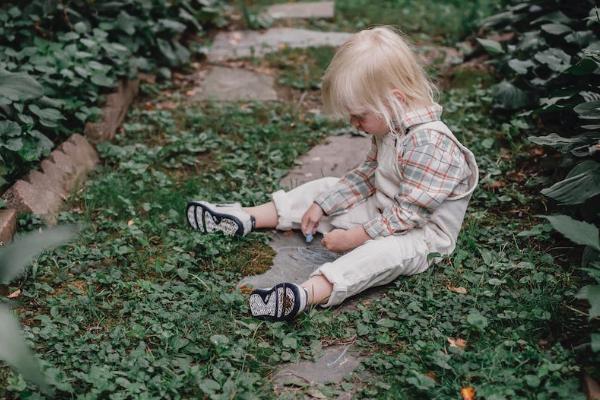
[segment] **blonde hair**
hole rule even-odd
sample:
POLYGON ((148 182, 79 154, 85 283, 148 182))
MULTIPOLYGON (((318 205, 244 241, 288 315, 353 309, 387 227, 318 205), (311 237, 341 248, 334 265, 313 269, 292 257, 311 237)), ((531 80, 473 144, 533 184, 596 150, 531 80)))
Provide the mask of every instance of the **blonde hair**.
POLYGON ((342 45, 335 54, 322 79, 322 97, 326 111, 338 117, 346 117, 350 114, 370 111, 383 118, 392 132, 396 132, 396 121, 400 120, 403 110, 417 107, 418 105, 434 103, 437 90, 422 68, 408 42, 401 33, 389 26, 380 26, 358 32, 342 45), (394 93, 396 89, 404 97, 405 105, 402 104, 394 93))

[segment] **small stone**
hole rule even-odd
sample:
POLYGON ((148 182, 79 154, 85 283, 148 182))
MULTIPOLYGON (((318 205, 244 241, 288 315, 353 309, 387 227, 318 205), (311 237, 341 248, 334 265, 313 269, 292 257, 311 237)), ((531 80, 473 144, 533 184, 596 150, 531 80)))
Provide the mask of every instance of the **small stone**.
POLYGON ((5 209, 0 211, 0 246, 9 243, 14 235, 16 231, 17 223, 17 211, 14 209, 5 209))

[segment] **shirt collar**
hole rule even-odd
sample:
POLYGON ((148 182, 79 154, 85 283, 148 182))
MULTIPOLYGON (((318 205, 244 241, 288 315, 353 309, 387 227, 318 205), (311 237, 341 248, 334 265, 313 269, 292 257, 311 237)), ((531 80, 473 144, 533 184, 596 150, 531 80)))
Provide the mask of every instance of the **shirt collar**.
POLYGON ((443 108, 439 104, 435 103, 433 105, 412 110, 404 114, 397 125, 399 134, 403 135, 413 126, 421 124, 440 120, 443 108))

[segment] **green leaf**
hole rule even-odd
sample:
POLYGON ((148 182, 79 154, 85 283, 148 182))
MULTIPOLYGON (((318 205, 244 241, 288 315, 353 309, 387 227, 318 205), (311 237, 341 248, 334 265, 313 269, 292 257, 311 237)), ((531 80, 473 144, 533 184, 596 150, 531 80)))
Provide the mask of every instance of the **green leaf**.
POLYGON ((563 24, 557 23, 551 23, 549 24, 545 24, 541 26, 541 29, 545 32, 554 35, 562 35, 573 30, 568 26, 563 24))
MULTIPOLYGON (((536 144, 545 146, 549 146, 555 148, 563 153, 569 151, 575 147, 587 143, 591 143, 590 140, 592 141, 596 139, 595 135, 582 135, 566 138, 559 135, 555 133, 552 133, 546 136, 529 136, 528 140, 536 144)), ((597 138, 600 140, 600 133, 597 138)))
POLYGON ((526 93, 522 90, 518 88, 508 81, 502 81, 492 87, 492 93, 496 105, 501 108, 508 110, 514 110, 519 109, 528 104, 528 98, 526 93))
POLYGON ((160 27, 166 30, 169 30, 176 33, 181 33, 186 30, 186 25, 183 24, 177 21, 168 19, 160 19, 158 22, 160 27))
POLYGON ((590 320, 599 316, 600 316, 600 285, 588 285, 583 287, 582 287, 575 297, 579 299, 583 299, 587 300, 590 304, 589 314, 588 317, 590 320))
POLYGON ((43 95, 43 87, 32 77, 25 73, 11 73, 0 68, 0 96, 6 97, 13 101, 24 101, 34 99, 43 95))
POLYGON ((293 349, 297 349, 298 345, 297 339, 292 337, 285 337, 282 342, 282 345, 285 347, 293 349))
POLYGON ((558 72, 563 72, 571 66, 571 56, 566 53, 561 49, 555 48, 551 48, 536 54, 534 57, 540 63, 545 65, 552 70, 558 72))
POLYGON ((22 131, 21 127, 16 123, 12 121, 11 121, 3 120, 5 121, 0 121, 0 137, 15 137, 21 135, 22 131))
POLYGON ((517 73, 522 75, 527 74, 529 68, 534 67, 535 65, 534 61, 528 60, 523 61, 516 59, 511 59, 508 63, 508 65, 511 69, 517 73))
POLYGON ((491 55, 498 55, 506 53, 499 42, 493 40, 477 38, 477 40, 484 49, 491 55))
POLYGON ((16 320, 8 308, 3 303, 0 307, 0 359, 13 367, 27 379, 35 384, 46 393, 50 393, 50 389, 46 382, 44 375, 24 339, 21 331, 16 320))
POLYGON ((584 119, 600 119, 600 101, 591 101, 587 102, 581 103, 574 107, 574 111, 578 114, 579 118, 584 119))
POLYGON ((559 232, 568 239, 577 244, 589 246, 600 252, 600 241, 598 228, 592 224, 572 219, 571 217, 564 215, 555 215, 551 216, 541 216, 545 218, 552 224, 553 228, 559 232))
POLYGON ((48 229, 44 231, 40 232, 29 233, 15 237, 13 242, 0 248, 0 283, 6 284, 22 273, 29 264, 43 251, 62 245, 76 236, 78 229, 75 225, 68 225, 48 229))
POLYGON ((102 73, 94 73, 91 78, 92 83, 99 86, 104 87, 112 88, 112 87, 116 86, 116 84, 114 80, 106 75, 102 73))
POLYGON ((174 66, 178 65, 178 59, 170 43, 162 39, 157 39, 157 43, 160 51, 167 61, 168 61, 169 65, 174 66))
POLYGON ((485 329, 488 325, 488 319, 484 316, 478 311, 476 310, 472 310, 467 317, 467 322, 472 326, 476 328, 481 331, 481 330, 485 329))
POLYGON ((591 347, 593 352, 599 352, 600 350, 600 334, 596 333, 592 333, 591 336, 591 347))
POLYGON ((28 106, 30 111, 41 119, 52 121, 56 121, 60 120, 64 118, 60 111, 52 108, 48 108, 40 109, 36 104, 32 104, 28 106))
POLYGON ((586 160, 575 167, 569 174, 567 178, 554 184, 550 187, 542 190, 541 193, 555 200, 564 205, 571 205, 582 204, 587 200, 599 194, 600 194, 600 163, 593 160, 586 160))
POLYGON ((0 147, 3 147, 11 151, 16 152, 20 150, 23 146, 23 142, 21 138, 12 138, 14 139, 9 139, 4 142, 4 143, 0 142, 0 147))
POLYGON ((415 387, 420 390, 428 390, 432 388, 436 385, 435 381, 430 377, 426 375, 419 373, 415 371, 412 371, 414 377, 407 378, 406 381, 415 387))

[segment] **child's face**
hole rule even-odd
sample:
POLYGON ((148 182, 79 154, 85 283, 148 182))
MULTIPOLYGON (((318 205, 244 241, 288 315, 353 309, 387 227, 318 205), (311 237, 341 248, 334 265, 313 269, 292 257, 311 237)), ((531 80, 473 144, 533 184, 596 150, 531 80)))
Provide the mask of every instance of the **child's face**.
POLYGON ((384 119, 370 111, 366 111, 364 112, 355 112, 350 114, 350 122, 355 128, 360 130, 366 133, 374 135, 380 137, 384 136, 390 131, 384 119))

